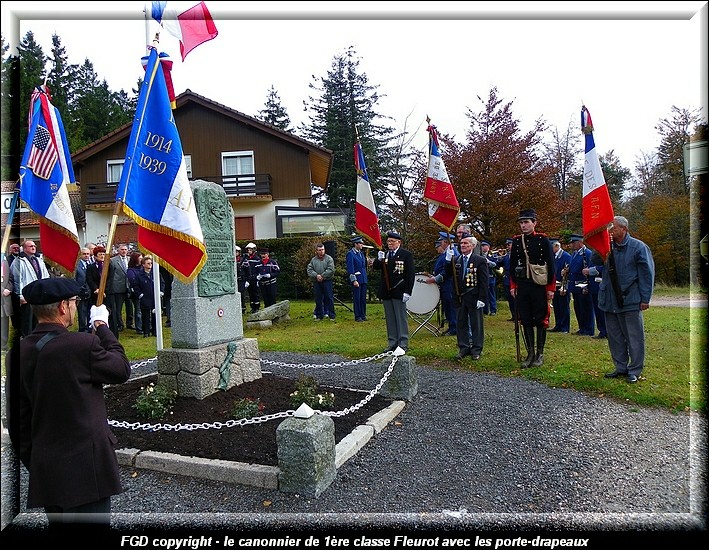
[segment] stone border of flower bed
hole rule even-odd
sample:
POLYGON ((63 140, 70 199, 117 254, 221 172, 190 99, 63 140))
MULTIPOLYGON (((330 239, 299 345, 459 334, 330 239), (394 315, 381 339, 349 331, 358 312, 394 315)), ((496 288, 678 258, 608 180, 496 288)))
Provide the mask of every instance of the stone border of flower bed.
MULTIPOLYGON (((120 465, 130 467, 225 482, 278 490, 278 476, 281 468, 233 461, 195 457, 187 457, 176 454, 126 448, 115 450, 120 465)), ((405 407, 406 402, 398 400, 368 418, 366 423, 358 426, 335 446, 335 467, 338 468, 357 453, 376 434, 381 432, 405 407)))

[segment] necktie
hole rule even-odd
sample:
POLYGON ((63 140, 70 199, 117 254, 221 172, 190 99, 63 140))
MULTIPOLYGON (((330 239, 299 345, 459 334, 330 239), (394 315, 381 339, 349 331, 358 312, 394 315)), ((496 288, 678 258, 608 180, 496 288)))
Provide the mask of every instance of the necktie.
POLYGON ((462 278, 464 279, 466 278, 468 270, 468 265, 469 259, 468 255, 463 257, 463 261, 462 278))
POLYGON ((37 279, 41 279, 41 271, 36 257, 34 256, 30 256, 29 258, 37 277, 37 279))

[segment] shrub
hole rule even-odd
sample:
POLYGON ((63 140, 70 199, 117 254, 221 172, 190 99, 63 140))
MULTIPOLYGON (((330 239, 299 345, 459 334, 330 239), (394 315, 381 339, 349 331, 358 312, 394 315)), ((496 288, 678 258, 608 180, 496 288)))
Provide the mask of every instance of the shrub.
POLYGON ((335 397, 333 393, 329 392, 321 393, 317 393, 318 387, 317 382, 314 377, 301 375, 295 385, 295 391, 290 394, 290 402, 292 407, 297 408, 303 403, 314 409, 331 408, 334 404, 335 397))
POLYGON ((157 385, 151 382, 147 387, 141 387, 141 391, 137 399, 135 406, 139 416, 150 419, 158 419, 162 418, 170 412, 177 396, 177 392, 168 388, 164 385, 159 384, 157 385))
POLYGON ((248 397, 237 400, 234 405, 229 414, 230 417, 238 420, 252 418, 261 415, 265 407, 264 403, 261 402, 259 398, 254 398, 248 397))

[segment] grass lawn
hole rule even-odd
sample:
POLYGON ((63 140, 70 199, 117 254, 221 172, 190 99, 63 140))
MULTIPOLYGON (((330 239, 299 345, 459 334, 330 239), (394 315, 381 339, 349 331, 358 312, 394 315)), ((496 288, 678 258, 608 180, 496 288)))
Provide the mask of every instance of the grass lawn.
MULTIPOLYGON (((501 376, 521 376, 553 387, 570 388, 594 395, 614 398, 645 406, 656 406, 676 411, 704 411, 706 407, 706 376, 707 308, 671 307, 653 306, 644 315, 646 330, 646 365, 639 383, 631 385, 620 379, 604 379, 603 374, 613 369, 606 340, 597 340, 572 334, 548 333, 543 367, 521 370, 516 360, 514 323, 507 320, 510 316, 506 301, 498 301, 497 316, 485 317, 485 344, 481 360, 474 362, 468 359, 460 362, 453 360, 458 351, 455 337, 439 337, 424 328, 411 337, 408 353, 416 358, 417 364, 440 369, 495 373, 501 376)), ((336 305, 337 321, 312 321, 313 301, 290 301, 290 320, 266 329, 243 328, 244 337, 257 339, 260 351, 285 351, 315 354, 337 354, 351 359, 369 357, 381 352, 387 346, 383 307, 380 303, 367 304, 368 322, 356 323, 352 312, 342 305, 336 305)), ((132 362, 156 357, 156 338, 144 338, 133 331, 123 331, 121 339, 132 362)), ((687 297, 690 289, 663 288, 656 289, 656 296, 687 297)), ((171 329, 163 326, 163 341, 165 349, 171 346, 171 329)), ((409 325, 411 334, 420 325, 411 319, 409 325)), ((578 328, 572 312, 572 333, 578 328)), ((706 294, 692 293, 693 297, 706 298, 706 294)), ((340 297, 350 306, 349 298, 340 297)))

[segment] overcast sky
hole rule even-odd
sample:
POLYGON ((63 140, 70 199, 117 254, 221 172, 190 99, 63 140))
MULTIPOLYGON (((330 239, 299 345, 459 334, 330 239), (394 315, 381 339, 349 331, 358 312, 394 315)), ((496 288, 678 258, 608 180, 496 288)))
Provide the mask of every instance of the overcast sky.
MULTIPOLYGON (((526 131, 540 117, 564 133, 569 122, 578 129, 582 102, 586 104, 593 118, 597 148, 602 155, 613 148, 625 167, 632 168, 640 152, 652 152, 659 143, 655 125, 670 114, 672 106, 706 109, 706 55, 700 60, 700 10, 707 2, 467 2, 407 3, 405 12, 395 2, 331 2, 326 13, 321 2, 207 2, 220 35, 195 49, 181 62, 177 40, 162 32, 159 48, 175 60, 173 76, 176 94, 188 89, 253 117, 263 108, 270 85, 274 85, 294 125, 304 122, 303 101, 309 99, 312 76, 325 77, 334 56, 352 45, 361 58, 360 69, 384 97, 375 110, 393 118, 392 126, 416 131, 416 144, 423 150, 427 141, 425 122, 427 114, 440 130, 462 141, 468 126, 467 109, 479 111, 493 85, 503 101, 513 101, 512 111, 526 131)), ((46 53, 50 53, 52 33, 59 35, 71 62, 81 64, 87 57, 113 90, 131 90, 143 73, 140 63, 147 41, 159 28, 155 22, 144 23, 142 2, 2 2, 2 33, 12 44, 31 29, 46 53)))

